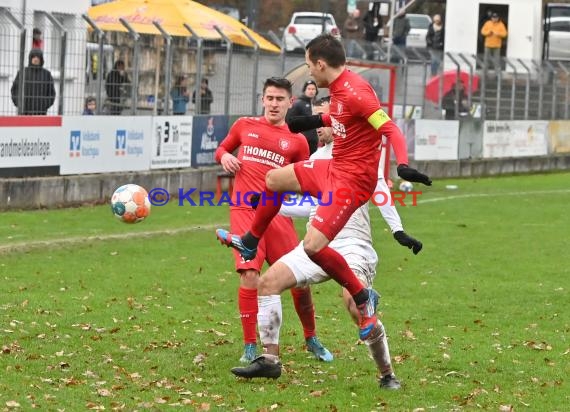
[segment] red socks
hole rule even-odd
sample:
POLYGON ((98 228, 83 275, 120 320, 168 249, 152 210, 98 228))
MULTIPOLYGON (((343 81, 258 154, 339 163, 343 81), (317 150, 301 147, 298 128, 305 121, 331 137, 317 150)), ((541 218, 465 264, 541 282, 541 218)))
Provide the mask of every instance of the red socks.
POLYGON ((301 287, 297 288, 292 288, 291 293, 296 311, 303 327, 304 337, 306 339, 310 337, 316 336, 315 314, 311 291, 309 287, 301 287))
POLYGON ((281 207, 282 201, 282 194, 278 192, 269 191, 266 187, 265 190, 261 195, 261 196, 250 231, 251 234, 258 239, 261 238, 271 221, 278 213, 281 207))
MULTIPOLYGON (((353 297, 364 289, 363 285, 350 268, 344 258, 337 252, 328 246, 308 257, 318 265, 333 279, 348 291, 353 297)), ((362 302, 355 302, 358 304, 362 302)))
POLYGON ((243 333, 244 344, 253 343, 254 345, 257 341, 257 316, 258 310, 257 289, 249 289, 240 286, 238 290, 238 304, 243 333))

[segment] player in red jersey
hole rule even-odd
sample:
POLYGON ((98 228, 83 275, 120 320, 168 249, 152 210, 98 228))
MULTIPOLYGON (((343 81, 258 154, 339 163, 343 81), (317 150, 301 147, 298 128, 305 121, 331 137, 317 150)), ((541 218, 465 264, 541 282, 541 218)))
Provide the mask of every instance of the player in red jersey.
POLYGON ((408 166, 406 139, 395 124, 381 108, 377 96, 368 82, 360 76, 345 68, 346 58, 342 44, 330 34, 322 34, 309 42, 306 47, 305 59, 311 75, 319 87, 328 87, 331 96, 330 113, 290 119, 290 130, 297 131, 324 126, 332 126, 334 139, 333 158, 301 162, 268 172, 266 176, 266 187, 262 198, 273 200, 261 202, 250 230, 241 237, 221 229, 217 229, 217 237, 224 244, 238 250, 245 260, 254 258, 259 240, 279 210, 282 202, 280 192, 293 191, 328 196, 325 206, 319 206, 303 241, 303 247, 308 256, 332 278, 349 292, 359 310, 360 339, 367 340, 377 322, 376 311, 378 296, 376 291, 364 287, 340 254, 328 246, 356 209, 367 202, 375 189, 380 152, 381 135, 385 135, 393 147, 397 159, 399 176, 408 181, 431 184, 429 177, 408 166))
MULTIPOLYGON (((255 212, 251 205, 248 194, 258 193, 264 190, 265 175, 268 171, 282 168, 294 162, 307 160, 309 156, 309 148, 305 137, 301 134, 291 132, 285 122, 285 116, 292 103, 292 85, 286 78, 269 78, 264 83, 262 100, 264 109, 264 117, 242 117, 233 124, 227 136, 215 152, 215 160, 221 164, 225 171, 236 174, 230 209, 230 224, 231 230, 238 233, 247 230, 252 224, 255 212), (231 154, 239 148, 237 156, 231 154)), ((292 219, 278 215, 268 226, 264 236, 260 238, 256 257, 248 261, 244 261, 236 250, 234 253, 236 269, 240 274, 240 285, 238 293, 238 303, 242 326, 244 342, 244 353, 240 361, 246 363, 252 362, 256 355, 256 332, 258 308, 257 289, 259 276, 264 260, 271 264, 295 248, 299 241, 292 219), (265 239, 274 239, 267 243, 265 239)), ((302 324, 307 347, 319 360, 332 361, 332 354, 321 344, 316 336, 314 310, 311 292, 307 286, 291 289, 295 307, 302 324)))

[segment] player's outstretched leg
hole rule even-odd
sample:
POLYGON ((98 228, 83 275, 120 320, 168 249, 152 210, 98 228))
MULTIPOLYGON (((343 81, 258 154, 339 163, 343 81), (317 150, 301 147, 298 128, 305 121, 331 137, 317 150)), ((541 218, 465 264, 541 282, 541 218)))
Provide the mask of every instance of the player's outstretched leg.
POLYGON ((238 235, 232 234, 228 231, 224 229, 216 229, 216 235, 219 241, 224 245, 228 247, 231 247, 237 250, 243 258, 246 262, 255 258, 257 252, 257 248, 250 249, 244 246, 242 242, 242 238, 238 235))
POLYGON ((238 377, 249 378, 271 378, 275 379, 281 377, 282 365, 278 360, 277 356, 267 355, 263 355, 253 360, 247 367, 235 367, 231 369, 231 372, 238 377))
POLYGON ((379 300, 379 295, 373 288, 368 288, 368 298, 366 302, 360 305, 357 305, 360 317, 359 322, 359 336, 361 340, 365 341, 374 328, 377 322, 376 310, 379 300))
POLYGON ((333 362, 333 356, 331 352, 325 347, 322 344, 316 336, 313 336, 306 339, 306 343, 307 351, 312 352, 316 359, 326 362, 333 362))

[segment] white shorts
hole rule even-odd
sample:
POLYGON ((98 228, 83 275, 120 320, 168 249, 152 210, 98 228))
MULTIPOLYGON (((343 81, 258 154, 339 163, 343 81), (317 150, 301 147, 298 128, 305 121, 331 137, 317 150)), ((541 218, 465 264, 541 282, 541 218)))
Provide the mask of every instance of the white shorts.
MULTIPOLYGON (((375 269, 378 262, 378 257, 371 245, 364 242, 357 242, 353 239, 337 239, 330 243, 329 246, 342 255, 346 260, 349 266, 365 286, 372 286, 374 278, 376 273, 375 269)), ((280 258, 278 261, 283 263, 290 268, 296 278, 298 287, 325 282, 331 278, 324 271, 307 256, 303 248, 303 241, 295 249, 280 258)))

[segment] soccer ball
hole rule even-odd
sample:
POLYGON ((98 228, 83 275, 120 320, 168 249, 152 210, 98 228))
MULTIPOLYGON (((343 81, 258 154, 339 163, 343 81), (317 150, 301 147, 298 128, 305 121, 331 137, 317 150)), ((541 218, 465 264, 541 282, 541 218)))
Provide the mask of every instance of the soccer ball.
POLYGON ((126 184, 116 189, 111 198, 111 206, 113 214, 121 221, 127 223, 137 223, 143 221, 150 214, 151 204, 149 200, 147 191, 141 186, 134 184, 126 184))
POLYGON ((413 189, 413 184, 410 182, 406 181, 402 181, 399 186, 399 190, 402 192, 407 193, 411 192, 413 189))

